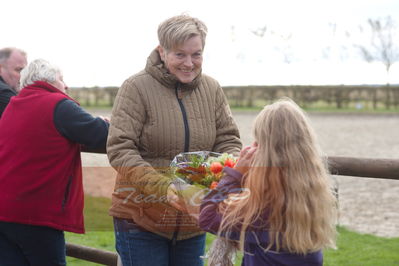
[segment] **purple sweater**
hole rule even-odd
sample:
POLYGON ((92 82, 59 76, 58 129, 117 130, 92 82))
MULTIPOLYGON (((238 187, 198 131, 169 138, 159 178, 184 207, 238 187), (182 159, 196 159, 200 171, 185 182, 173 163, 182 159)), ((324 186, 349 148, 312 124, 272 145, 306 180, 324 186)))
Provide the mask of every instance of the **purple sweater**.
MULTIPOLYGON (((267 227, 265 223, 267 219, 267 212, 265 211, 262 216, 262 219, 254 222, 246 233, 244 247, 245 250, 242 265, 248 266, 275 265, 323 265, 323 256, 321 251, 306 254, 306 256, 287 252, 281 249, 278 253, 272 249, 267 251, 265 250, 269 242, 267 227)), ((206 195, 202 202, 200 211, 199 224, 203 230, 217 235, 217 233, 223 216, 217 211, 219 203, 226 199, 229 193, 236 193, 240 190, 242 175, 236 170, 226 167, 224 170, 224 176, 216 188, 206 195)), ((240 225, 237 225, 237 229, 225 236, 233 240, 238 240, 240 232, 240 225)))

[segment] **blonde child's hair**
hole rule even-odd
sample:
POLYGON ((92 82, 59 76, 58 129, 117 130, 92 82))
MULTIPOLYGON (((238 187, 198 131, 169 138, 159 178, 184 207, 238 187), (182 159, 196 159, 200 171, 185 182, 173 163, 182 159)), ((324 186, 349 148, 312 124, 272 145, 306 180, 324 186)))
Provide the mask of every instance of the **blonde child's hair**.
POLYGON ((251 194, 241 197, 236 196, 220 207, 224 217, 219 232, 233 231, 236 224, 241 224, 240 241, 241 249, 244 245, 245 231, 251 230, 250 224, 261 218, 266 209, 268 215, 266 220, 261 226, 261 230, 268 231, 270 244, 264 249, 275 247, 278 252, 281 248, 292 253, 305 254, 319 250, 326 247, 335 247, 336 223, 336 198, 332 189, 326 163, 316 142, 316 138, 307 116, 298 105, 287 97, 267 106, 260 112, 255 121, 253 131, 254 137, 258 146, 253 158, 250 169, 244 176, 242 185, 245 192, 251 194))

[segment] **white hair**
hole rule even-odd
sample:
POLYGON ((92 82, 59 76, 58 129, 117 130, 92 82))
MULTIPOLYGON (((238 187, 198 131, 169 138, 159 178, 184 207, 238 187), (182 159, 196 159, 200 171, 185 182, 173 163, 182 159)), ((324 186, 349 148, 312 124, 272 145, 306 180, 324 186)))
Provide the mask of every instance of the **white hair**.
POLYGON ((21 89, 37 81, 42 81, 50 83, 54 83, 57 78, 57 74, 61 75, 61 72, 59 68, 51 64, 47 61, 42 59, 37 59, 33 61, 26 67, 21 71, 20 82, 20 87, 21 89))

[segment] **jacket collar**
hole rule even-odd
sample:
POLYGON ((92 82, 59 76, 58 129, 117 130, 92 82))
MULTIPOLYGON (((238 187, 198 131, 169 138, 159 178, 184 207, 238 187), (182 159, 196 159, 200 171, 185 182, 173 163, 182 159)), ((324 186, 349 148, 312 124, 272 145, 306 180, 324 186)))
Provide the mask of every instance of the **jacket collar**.
POLYGON ((12 91, 16 96, 16 91, 9 86, 0 75, 0 89, 3 90, 8 90, 12 91))
POLYGON ((70 100, 71 100, 79 104, 79 103, 52 85, 46 82, 42 81, 36 81, 32 84, 30 84, 23 88, 21 91, 26 90, 43 90, 47 91, 51 93, 58 93, 63 95, 70 100))
POLYGON ((191 83, 180 83, 176 77, 176 76, 168 72, 168 71, 160 57, 158 50, 155 48, 147 59, 147 63, 145 69, 150 75, 163 85, 169 88, 175 88, 178 86, 184 90, 192 90, 198 87, 201 79, 201 72, 191 83))

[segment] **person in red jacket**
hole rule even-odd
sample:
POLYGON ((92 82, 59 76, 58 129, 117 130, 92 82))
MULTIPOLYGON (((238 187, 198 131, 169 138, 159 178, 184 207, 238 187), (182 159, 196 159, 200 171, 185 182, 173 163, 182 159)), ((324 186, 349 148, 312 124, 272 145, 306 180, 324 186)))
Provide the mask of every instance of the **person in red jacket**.
POLYGON ((109 125, 107 121, 92 116, 86 112, 72 99, 66 93, 67 89, 59 69, 41 58, 30 63, 21 73, 20 86, 23 88, 17 96, 13 97, 4 112, 0 122, 0 261, 0 265, 65 265, 65 246, 64 231, 84 233, 83 214, 83 201, 82 170, 80 154, 82 144, 94 149, 105 148, 109 125))

